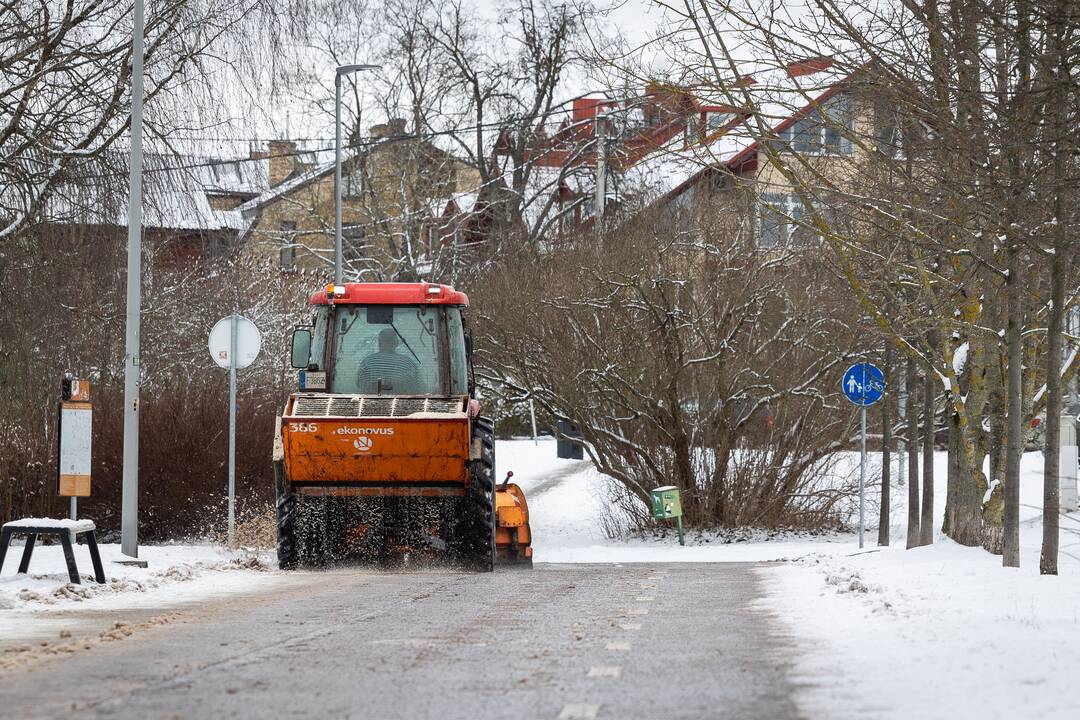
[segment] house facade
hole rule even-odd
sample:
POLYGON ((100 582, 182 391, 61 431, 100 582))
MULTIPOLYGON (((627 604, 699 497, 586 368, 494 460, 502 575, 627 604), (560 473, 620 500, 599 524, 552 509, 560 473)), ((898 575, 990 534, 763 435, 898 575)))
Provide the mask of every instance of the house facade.
MULTIPOLYGON (((225 160, 202 155, 177 155, 148 152, 143 157, 142 223, 145 254, 152 267, 169 268, 190 266, 204 261, 211 262, 232 252, 246 223, 237 208, 268 188, 268 164, 257 159, 243 158, 225 160)), ((99 175, 82 178, 76 175, 54 189, 41 213, 40 223, 31 231, 65 239, 69 243, 123 242, 128 233, 127 155, 117 151, 100 158, 99 175)))
POLYGON ((676 88, 650 85, 639 96, 621 100, 587 97, 574 100, 570 117, 549 132, 541 132, 531 159, 538 174, 548 173, 552 178, 536 205, 551 204, 558 219, 550 234, 575 236, 591 227, 596 219, 597 181, 603 171, 605 223, 624 223, 646 211, 659 213, 665 225, 686 230, 705 227, 738 233, 760 248, 792 247, 808 242, 803 200, 793 185, 813 187, 811 202, 833 205, 873 167, 876 152, 896 153, 882 123, 889 118, 878 108, 861 75, 835 67, 830 58, 812 58, 777 68, 760 69, 732 79, 728 85, 693 94, 676 88), (605 143, 603 157, 596 152, 601 141, 605 143))
MULTIPOLYGON (((426 140, 407 135, 404 121, 396 120, 372 128, 368 139, 344 154, 342 165, 342 228, 343 264, 347 277, 367 280, 416 279, 432 271, 432 227, 439 225, 454 197, 466 194, 480 183, 476 169, 426 140)), ((269 189, 237 207, 247 223, 240 237, 244 252, 263 262, 275 264, 284 271, 302 271, 326 274, 333 271, 335 239, 335 164, 332 153, 308 154, 298 151, 295 144, 283 140, 268 146, 269 189)))
POLYGON ((806 215, 806 203, 822 208, 830 222, 841 222, 843 205, 857 195, 860 185, 872 181, 883 160, 896 157, 899 150, 891 113, 883 112, 863 71, 850 72, 834 68, 829 58, 816 58, 742 78, 724 94, 743 106, 707 147, 698 146, 648 157, 624 179, 641 190, 637 210, 652 209, 668 221, 685 230, 720 226, 739 233, 759 248, 781 250, 816 246, 818 238, 806 215), (649 182, 649 168, 679 162, 683 170, 674 180, 649 182))

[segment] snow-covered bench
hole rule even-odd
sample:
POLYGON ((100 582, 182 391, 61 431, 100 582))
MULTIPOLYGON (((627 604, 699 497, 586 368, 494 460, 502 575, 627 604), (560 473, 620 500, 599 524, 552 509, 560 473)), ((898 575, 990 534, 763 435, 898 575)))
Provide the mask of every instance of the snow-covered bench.
POLYGON ((96 527, 93 521, 87 520, 28 518, 5 523, 0 531, 0 572, 12 536, 18 534, 27 537, 18 571, 26 574, 38 536, 57 536, 62 545, 70 581, 79 585, 80 579, 73 551, 73 545, 80 535, 84 536, 89 550, 95 573, 95 578, 98 583, 106 583, 95 535, 96 527))

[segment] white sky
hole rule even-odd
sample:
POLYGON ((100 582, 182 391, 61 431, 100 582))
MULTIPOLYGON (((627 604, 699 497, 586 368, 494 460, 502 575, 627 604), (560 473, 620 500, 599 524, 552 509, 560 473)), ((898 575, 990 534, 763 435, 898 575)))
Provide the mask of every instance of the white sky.
MULTIPOLYGON (((251 104, 251 98, 244 93, 234 93, 224 100, 230 105, 229 113, 233 118, 234 131, 221 133, 231 137, 247 139, 292 138, 325 138, 333 140, 333 121, 328 114, 312 110, 310 102, 299 98, 279 100, 272 103, 257 102, 268 107, 256 107, 251 104)), ((606 34, 617 30, 633 48, 647 43, 654 37, 664 15, 668 11, 655 0, 592 0, 597 7, 610 6, 607 23, 601 25, 600 31, 606 34)), ((567 98, 597 89, 600 84, 597 80, 581 77, 567 77, 560 94, 567 98)), ((227 141, 205 149, 208 153, 228 155, 245 154, 249 146, 242 141, 227 141)), ((471 0, 477 9, 493 18, 500 0, 471 0)), ((328 65, 322 85, 327 90, 328 100, 332 98, 332 71, 328 65)), ((366 127, 385 120, 374 113, 370 121, 364 121, 366 127)), ((366 62, 368 58, 348 58, 351 62, 366 62)), ((312 64, 321 73, 322 62, 312 64)))

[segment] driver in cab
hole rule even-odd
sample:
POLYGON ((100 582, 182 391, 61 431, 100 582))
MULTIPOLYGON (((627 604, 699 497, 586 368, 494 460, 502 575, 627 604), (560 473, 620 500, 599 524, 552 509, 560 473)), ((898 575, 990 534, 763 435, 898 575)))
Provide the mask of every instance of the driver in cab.
POLYGON ((392 392, 399 394, 409 394, 417 392, 419 384, 419 364, 411 357, 397 353, 399 339, 396 331, 389 327, 381 330, 378 335, 378 351, 369 355, 361 361, 358 370, 358 383, 360 394, 381 394, 392 392))

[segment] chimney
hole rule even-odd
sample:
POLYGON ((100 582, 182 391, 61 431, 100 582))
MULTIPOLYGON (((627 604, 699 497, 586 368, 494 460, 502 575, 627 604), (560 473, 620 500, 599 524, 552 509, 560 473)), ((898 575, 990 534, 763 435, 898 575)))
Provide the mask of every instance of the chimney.
POLYGON ((285 181, 296 171, 298 164, 295 142, 286 140, 277 140, 268 142, 269 154, 269 187, 274 187, 285 181))
POLYGON ((402 118, 391 118, 387 123, 375 125, 370 128, 369 133, 371 138, 377 140, 389 137, 398 137, 406 135, 407 120, 402 118))

